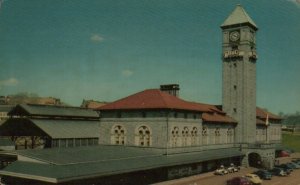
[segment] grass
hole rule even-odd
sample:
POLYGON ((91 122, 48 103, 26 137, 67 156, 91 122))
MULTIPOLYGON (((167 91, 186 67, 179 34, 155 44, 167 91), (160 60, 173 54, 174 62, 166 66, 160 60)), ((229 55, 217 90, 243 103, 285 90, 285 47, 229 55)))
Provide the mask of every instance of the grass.
POLYGON ((285 132, 282 135, 282 143, 283 145, 296 151, 296 152, 300 152, 300 133, 294 133, 294 134, 290 132, 291 133, 285 132))

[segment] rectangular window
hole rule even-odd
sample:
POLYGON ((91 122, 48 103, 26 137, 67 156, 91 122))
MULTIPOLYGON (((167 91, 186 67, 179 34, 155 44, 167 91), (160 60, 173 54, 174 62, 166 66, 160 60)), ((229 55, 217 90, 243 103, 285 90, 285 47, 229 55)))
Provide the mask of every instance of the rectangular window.
POLYGON ((88 145, 90 146, 94 145, 93 142, 93 138, 88 138, 88 145))
POLYGON ((60 139, 60 143, 59 147, 66 147, 66 139, 60 139))
POLYGON ((232 50, 238 50, 238 46, 237 45, 233 45, 232 48, 232 50))
POLYGON ((76 138, 75 141, 75 145, 76 147, 81 146, 81 143, 79 138, 76 138))
POLYGON ((87 146, 88 142, 89 141, 85 138, 84 138, 82 139, 81 140, 81 146, 87 146))
POLYGON ((145 118, 146 118, 146 112, 142 112, 142 117, 145 118))
POLYGON ((73 147, 74 145, 74 139, 67 139, 67 147, 73 147))
POLYGON ((122 117, 122 113, 121 112, 117 112, 117 118, 121 118, 122 117))
POLYGON ((52 147, 58 147, 59 146, 59 142, 58 139, 53 139, 52 142, 52 147))
POLYGON ((98 138, 93 138, 93 141, 94 145, 98 145, 98 138))

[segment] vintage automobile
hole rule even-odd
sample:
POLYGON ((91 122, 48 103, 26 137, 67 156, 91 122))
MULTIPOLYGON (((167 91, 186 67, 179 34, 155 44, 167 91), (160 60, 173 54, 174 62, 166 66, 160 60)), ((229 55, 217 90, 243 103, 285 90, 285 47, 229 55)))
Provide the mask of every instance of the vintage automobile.
POLYGON ((278 157, 290 157, 290 155, 287 151, 281 150, 283 151, 279 152, 278 157))
POLYGON ((292 169, 300 169, 300 165, 299 164, 294 162, 289 162, 291 163, 287 163, 287 165, 291 165, 290 166, 294 168, 292 169))
POLYGON ((300 159, 295 159, 291 161, 294 163, 300 165, 300 159))
POLYGON ((232 162, 229 167, 227 169, 229 173, 238 172, 239 171, 239 167, 235 166, 232 162))
POLYGON ((272 176, 272 173, 268 172, 270 171, 264 170, 259 170, 253 173, 254 174, 255 174, 261 178, 262 179, 267 180, 271 180, 272 176))
POLYGON ((222 165, 221 164, 220 168, 216 169, 214 173, 216 175, 221 175, 228 174, 228 170, 222 165))
POLYGON ((251 182, 245 177, 235 177, 231 179, 226 181, 226 185, 251 185, 251 182))
POLYGON ((287 163, 288 164, 275 165, 275 167, 284 169, 287 173, 287 174, 291 174, 289 173, 292 172, 294 168, 293 166, 287 163))
POLYGON ((282 176, 287 176, 286 170, 285 172, 284 169, 275 167, 276 168, 274 168, 268 171, 271 173, 273 174, 271 175, 282 176))
POLYGON ((245 177, 248 178, 251 183, 255 185, 261 185, 262 184, 262 180, 259 178, 260 177, 255 174, 246 174, 245 177))

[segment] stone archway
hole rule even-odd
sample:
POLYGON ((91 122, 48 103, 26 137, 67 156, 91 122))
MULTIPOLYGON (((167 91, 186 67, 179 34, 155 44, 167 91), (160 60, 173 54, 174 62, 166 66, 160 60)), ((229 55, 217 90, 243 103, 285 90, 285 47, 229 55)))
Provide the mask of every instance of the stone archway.
POLYGON ((258 153, 252 152, 253 153, 249 153, 248 156, 248 163, 250 167, 252 167, 261 168, 263 164, 262 163, 262 159, 260 155, 258 153))

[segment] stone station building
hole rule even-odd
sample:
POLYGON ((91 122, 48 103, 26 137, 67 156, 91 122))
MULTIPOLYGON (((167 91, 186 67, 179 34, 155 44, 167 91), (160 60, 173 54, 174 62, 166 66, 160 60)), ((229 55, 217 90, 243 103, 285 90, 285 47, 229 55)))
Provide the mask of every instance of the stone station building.
MULTIPOLYGON (((257 26, 242 7, 239 4, 221 26, 223 37, 222 50, 223 80, 223 92, 222 105, 212 105, 187 101, 179 98, 179 84, 162 85, 159 89, 148 89, 100 107, 94 110, 75 108, 50 107, 30 105, 19 105, 9 113, 11 117, 0 127, 1 135, 10 136, 16 138, 25 136, 31 138, 38 136, 43 149, 6 151, 0 155, 7 156, 15 156, 16 160, 0 171, 1 175, 6 183, 11 184, 103 184, 146 184, 214 170, 221 164, 226 165, 233 164, 247 166, 260 166, 268 168, 272 168, 274 164, 275 152, 281 145, 281 118, 256 106, 256 38, 257 26), (92 145, 97 141, 97 146, 89 146, 89 137, 92 145), (80 143, 87 143, 77 145, 76 140, 80 143)), ((31 148, 36 148, 33 140, 31 140, 31 148)))

